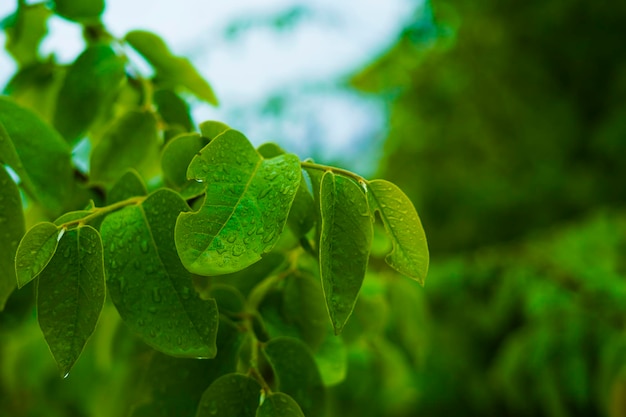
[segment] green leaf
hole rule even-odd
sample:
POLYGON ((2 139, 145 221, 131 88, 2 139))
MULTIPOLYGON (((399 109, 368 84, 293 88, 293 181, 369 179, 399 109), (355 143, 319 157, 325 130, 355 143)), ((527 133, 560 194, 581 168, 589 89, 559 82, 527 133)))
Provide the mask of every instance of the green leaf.
POLYGON ((361 187, 349 178, 328 171, 323 175, 320 188, 321 208, 321 234, 319 247, 320 273, 328 310, 336 334, 340 333, 352 312, 366 272, 373 232, 373 228, 366 197, 361 187))
POLYGON ((159 148, 159 142, 157 126, 157 121, 153 113, 149 111, 130 111, 118 119, 105 133, 102 139, 93 150, 91 157, 91 180, 96 183, 110 183, 118 180, 121 174, 132 168, 136 169, 144 178, 151 178, 156 172, 159 148))
POLYGON ((134 169, 130 169, 112 186, 106 197, 107 204, 110 205, 134 197, 147 195, 147 189, 141 177, 134 169))
POLYGON ((203 394, 195 417, 255 417, 259 402, 261 387, 257 381, 249 377, 242 374, 230 373, 219 378, 211 384, 203 394))
POLYGON ((212 140, 219 135, 230 129, 228 125, 218 121, 204 121, 199 126, 202 136, 210 140, 212 140))
POLYGON ((321 417, 326 415, 326 392, 315 362, 309 349, 303 342, 295 338, 283 337, 278 337, 269 341, 263 350, 273 370, 277 383, 278 390, 291 396, 300 406, 307 417, 321 417))
POLYGON ((16 287, 17 278, 15 264, 15 258, 19 242, 25 231, 25 224, 21 199, 17 185, 13 181, 7 171, 0 164, 0 279, 0 312, 4 309, 7 300, 16 287))
POLYGON ((17 284, 20 289, 33 279, 38 276, 50 261, 55 253, 57 249, 60 234, 62 230, 53 224, 48 222, 43 222, 35 225, 24 235, 17 249, 15 260, 15 265, 17 277, 17 284))
POLYGON ((271 251, 283 230, 289 210, 300 181, 300 167, 298 157, 288 154, 264 160, 240 132, 229 130, 213 139, 192 161, 187 172, 188 177, 206 182, 206 200, 198 212, 181 214, 176 225, 176 246, 182 262, 188 270, 199 275, 219 275, 238 271, 260 260, 262 255, 271 251))
POLYGON ((330 330, 325 338, 314 353, 314 357, 323 382, 325 386, 332 386, 341 383, 346 377, 348 368, 347 351, 343 337, 336 337, 330 330))
POLYGON ((4 132, 0 134, 0 158, 12 167, 19 176, 30 196, 40 202, 42 207, 54 215, 58 215, 78 197, 75 188, 73 168, 71 164, 71 150, 59 134, 42 121, 39 117, 30 111, 17 105, 5 97, 0 97, 0 122, 4 127, 4 132), (20 159, 15 161, 15 152, 20 159), (6 140, 6 135, 10 139, 10 145, 6 140), (10 150, 11 143, 16 152, 10 150), (9 148, 9 152, 5 154, 4 150, 9 148))
POLYGON ((124 66, 126 62, 110 46, 102 44, 96 44, 85 49, 68 70, 58 95, 56 108, 53 118, 53 123, 55 127, 69 143, 74 143, 86 133, 92 124, 105 110, 107 105, 112 106, 112 100, 125 78, 124 66))
POLYGON ((125 37, 126 41, 150 63, 156 71, 156 78, 158 83, 167 88, 180 86, 185 88, 202 100, 214 105, 218 104, 217 99, 210 85, 197 71, 187 59, 173 55, 163 40, 158 36, 150 32, 137 30, 129 32, 125 37))
POLYGON ((5 26, 5 30, 7 37, 5 48, 15 59, 19 63, 22 68, 38 62, 38 49, 42 39, 47 35, 47 23, 48 19, 52 13, 43 3, 29 5, 19 2, 17 13, 13 15, 9 24, 5 26))
POLYGON ((285 283, 283 299, 283 314, 288 324, 294 325, 299 329, 302 340, 304 341, 314 350, 320 345, 327 335, 328 323, 326 308, 324 304, 324 295, 319 280, 308 274, 299 272, 291 274, 285 278, 285 283))
POLYGON ((305 417, 300 407, 295 401, 295 400, 288 395, 280 392, 274 393, 267 396, 262 404, 257 411, 256 417, 305 417))
POLYGON ((162 120, 167 124, 169 129, 177 129, 183 132, 190 132, 194 130, 192 119, 191 119, 189 106, 186 101, 177 95, 174 91, 167 89, 156 90, 153 96, 153 100, 158 112, 161 116, 162 120))
POLYGON ((75 229, 67 230, 58 243, 58 249, 48 264, 39 276, 37 283, 37 304, 38 320, 46 341, 57 363, 62 376, 66 376, 80 355, 88 339, 94 331, 105 301, 105 285, 102 244, 98 232, 90 226, 83 226, 75 229))
POLYGON ((208 142, 207 139, 195 133, 180 135, 174 138, 167 143, 163 150, 161 158, 161 166, 164 181, 167 186, 176 190, 186 199, 196 197, 203 193, 206 185, 193 180, 187 180, 187 169, 192 160, 208 142))
POLYGON ((201 300, 193 288, 191 277, 178 258, 174 244, 174 227, 178 213, 189 210, 187 204, 175 193, 166 189, 161 189, 150 195, 142 204, 130 206, 107 216, 101 227, 109 292, 124 322, 148 344, 161 352, 178 357, 214 357, 216 353, 216 336, 218 325, 218 311, 214 300, 201 300))
POLYGON ((70 20, 81 22, 88 21, 94 21, 98 19, 105 9, 105 0, 54 0, 54 9, 56 13, 70 20))
POLYGON ((386 231, 392 241, 393 249, 385 258, 386 262, 397 271, 416 280, 423 285, 427 274, 429 262, 429 253, 425 233, 418 215, 410 199, 394 184, 384 180, 374 180, 369 182, 368 187, 372 212, 379 212, 386 231))

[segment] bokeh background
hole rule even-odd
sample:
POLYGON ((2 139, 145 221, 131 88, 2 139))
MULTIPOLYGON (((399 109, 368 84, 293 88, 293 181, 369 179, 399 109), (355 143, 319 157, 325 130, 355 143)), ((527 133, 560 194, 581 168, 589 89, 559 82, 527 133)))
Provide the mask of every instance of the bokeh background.
MULTIPOLYGON (((382 177, 397 183, 413 200, 427 232, 432 260, 425 288, 395 277, 381 290, 375 278, 388 272, 376 259, 345 338, 350 341, 347 379, 333 390, 337 416, 626 416, 626 48, 626 2, 592 2, 584 0, 470 0, 417 2, 399 0, 354 2, 269 0, 224 2, 108 0, 104 20, 111 31, 121 36, 131 28, 145 28, 163 35, 175 52, 189 57, 213 85, 221 102, 219 109, 195 103, 195 120, 217 119, 245 132, 255 142, 275 141, 302 156, 351 169, 369 177, 382 177)), ((88 348, 72 376, 62 386, 35 322, 17 327, 14 315, 0 315, 2 339, 1 395, 22 396, 21 402, 39 402, 27 415, 109 415, 123 402, 125 384, 110 385, 114 377, 128 382, 132 367, 123 353, 88 348)), ((54 53, 60 61, 71 62, 81 49, 79 28, 58 19, 50 22, 51 37, 42 47, 42 53, 54 53)), ((6 84, 15 68, 9 56, 0 54, 0 84, 6 84)), ((11 13, 16 4, 0 2, 0 16, 11 13)))

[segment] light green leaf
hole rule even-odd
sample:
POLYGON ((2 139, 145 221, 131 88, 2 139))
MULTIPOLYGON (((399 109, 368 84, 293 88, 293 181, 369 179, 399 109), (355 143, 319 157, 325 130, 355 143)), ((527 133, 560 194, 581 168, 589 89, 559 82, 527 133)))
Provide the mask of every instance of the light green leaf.
POLYGON ((56 13, 68 19, 80 22, 87 21, 96 21, 103 12, 105 8, 105 0, 54 0, 54 9, 56 13))
POLYGON ((256 411, 258 407, 261 391, 261 387, 257 381, 245 375, 233 373, 222 376, 212 383, 203 394, 195 417, 255 417, 256 411))
POLYGON ((178 213, 189 210, 187 204, 175 193, 167 189, 161 189, 150 195, 142 204, 130 206, 107 216, 101 227, 109 292, 124 322, 148 344, 161 352, 178 357, 195 357, 210 358, 216 355, 216 336, 218 325, 218 311, 214 300, 201 300, 193 288, 191 277, 178 258, 174 244, 174 227, 178 213))
POLYGON ((217 121, 206 121, 199 124, 200 131, 202 136, 210 140, 212 140, 216 137, 230 128, 229 126, 221 122, 217 121))
POLYGON ((287 337, 278 337, 269 341, 263 349, 266 356, 272 367, 277 382, 278 390, 291 396, 300 406, 307 417, 322 417, 326 415, 326 392, 316 365, 309 348, 300 340, 287 337))
POLYGON ((104 136, 94 149, 91 156, 91 180, 96 183, 108 183, 115 182, 121 174, 132 168, 136 169, 143 177, 150 178, 157 172, 158 168, 159 141, 157 127, 157 121, 153 113, 149 111, 131 111, 121 117, 105 132, 104 136))
POLYGON ((374 180, 369 182, 368 188, 372 213, 378 211, 388 235, 392 241, 393 247, 392 251, 384 258, 388 264, 399 272, 416 280, 423 285, 427 274, 429 262, 429 253, 425 233, 418 215, 410 199, 393 183, 383 180, 374 180))
POLYGON ((98 232, 90 226, 83 226, 75 229, 67 230, 58 243, 58 249, 48 264, 39 276, 37 283, 37 306, 38 320, 46 341, 57 363, 62 376, 66 376, 80 355, 88 339, 94 331, 105 301, 105 285, 102 244, 98 232))
POLYGON ((16 278, 15 258, 19 242, 25 231, 25 224, 21 199, 18 188, 2 165, 0 163, 0 312, 4 309, 7 300, 16 287, 17 277, 16 278))
POLYGON ((187 172, 188 178, 204 181, 207 185, 205 202, 198 212, 190 213, 181 213, 176 225, 176 246, 182 262, 188 270, 199 275, 219 275, 238 271, 260 260, 262 255, 271 251, 282 232, 300 180, 299 159, 294 155, 288 154, 264 160, 240 132, 229 130, 214 138, 192 161, 187 172))
POLYGON ((158 112, 161 116, 162 120, 167 124, 169 129, 174 130, 178 130, 182 132, 190 132, 194 130, 192 119, 191 119, 189 106, 186 101, 177 95, 174 91, 167 89, 156 90, 153 96, 153 100, 158 112))
POLYGON ((328 171, 323 175, 320 188, 321 208, 321 232, 319 248, 320 272, 326 303, 335 332, 339 335, 352 312, 366 272, 373 232, 373 228, 366 197, 362 189, 351 179, 328 171))
POLYGON ((347 350, 343 337, 336 337, 330 330, 326 337, 314 353, 314 357, 323 382, 325 386, 331 386, 339 384, 346 378, 348 365, 347 350))
POLYGON ((7 37, 5 48, 15 59, 19 63, 22 68, 33 64, 38 61, 38 50, 40 42, 47 35, 47 22, 52 12, 42 3, 30 5, 18 3, 18 8, 16 13, 10 17, 10 23, 4 27, 7 37))
POLYGON ((257 411, 256 417, 305 417, 300 407, 295 401, 295 400, 288 395, 280 392, 274 393, 267 396, 262 404, 257 411))
POLYGON ((52 258, 57 248, 59 237, 62 230, 53 224, 48 222, 43 222, 35 225, 24 235, 17 249, 15 261, 15 265, 17 277, 17 286, 21 288, 40 274, 52 258))
POLYGON ((125 38, 127 42, 149 62, 153 66, 156 71, 156 81, 166 88, 181 86, 188 90, 200 99, 214 105, 218 104, 217 99, 210 85, 197 71, 187 59, 173 55, 163 40, 158 36, 150 32, 137 30, 128 33, 125 38))
POLYGON ((101 113, 105 111, 107 105, 112 105, 112 100, 125 78, 124 66, 126 62, 110 46, 102 44, 96 44, 85 49, 68 70, 58 95, 56 108, 53 119, 53 123, 55 127, 69 143, 74 143, 83 136, 101 113))
POLYGON ((109 205, 134 197, 147 195, 147 189, 140 175, 134 169, 130 169, 112 186, 106 197, 107 204, 109 205))
POLYGON ((193 180, 187 180, 187 169, 194 156, 208 143, 207 139, 196 133, 178 135, 167 143, 163 150, 161 158, 161 166, 164 181, 167 186, 176 190, 186 199, 196 197, 203 193, 206 185, 193 180))

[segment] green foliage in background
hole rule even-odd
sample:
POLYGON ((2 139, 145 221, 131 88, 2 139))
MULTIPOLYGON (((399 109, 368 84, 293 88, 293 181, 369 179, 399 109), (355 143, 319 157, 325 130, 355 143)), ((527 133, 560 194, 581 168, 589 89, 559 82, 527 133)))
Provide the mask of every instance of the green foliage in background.
MULTIPOLYGON (((391 306, 386 303, 386 290, 403 280, 389 269, 368 268, 370 253, 410 279, 408 286, 423 284, 428 270, 428 249, 421 223, 412 202, 396 185, 383 180, 368 181, 353 172, 300 159, 270 143, 255 149, 245 135, 219 122, 207 121, 196 127, 189 113, 189 95, 214 105, 218 103, 211 87, 187 59, 176 56, 156 34, 136 30, 119 39, 108 33, 99 18, 106 6, 102 0, 58 0, 47 5, 19 3, 16 12, 3 21, 7 49, 19 66, 0 98, 0 342, 0 415, 21 416, 317 416, 346 415, 341 409, 344 396, 333 392, 352 389, 353 369, 363 365, 363 358, 402 367, 400 358, 384 356, 400 348, 381 333, 391 306), (82 27, 86 47, 70 65, 39 55, 39 43, 46 37, 46 20, 56 14, 82 27), (151 65, 155 75, 148 78, 139 73, 131 49, 151 65)), ((410 406, 410 397, 392 403, 400 409, 410 406)), ((396 374, 388 373, 385 381, 392 383, 396 374)), ((364 393, 357 386, 351 395, 364 393)))

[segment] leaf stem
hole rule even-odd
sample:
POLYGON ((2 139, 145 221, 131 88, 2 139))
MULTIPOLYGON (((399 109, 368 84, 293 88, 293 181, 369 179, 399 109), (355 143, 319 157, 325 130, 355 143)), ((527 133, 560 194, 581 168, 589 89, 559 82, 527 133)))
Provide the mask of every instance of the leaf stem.
POLYGON ((368 184, 367 180, 357 174, 347 170, 340 168, 309 162, 304 161, 300 163, 301 167, 305 169, 313 169, 323 171, 328 171, 348 177, 354 180, 362 186, 368 184))
POLYGON ((67 229, 72 226, 77 225, 84 224, 98 217, 112 212, 133 204, 138 204, 144 201, 146 199, 145 195, 140 197, 132 197, 128 199, 106 206, 92 209, 92 213, 82 218, 73 220, 60 225, 59 228, 67 229))

